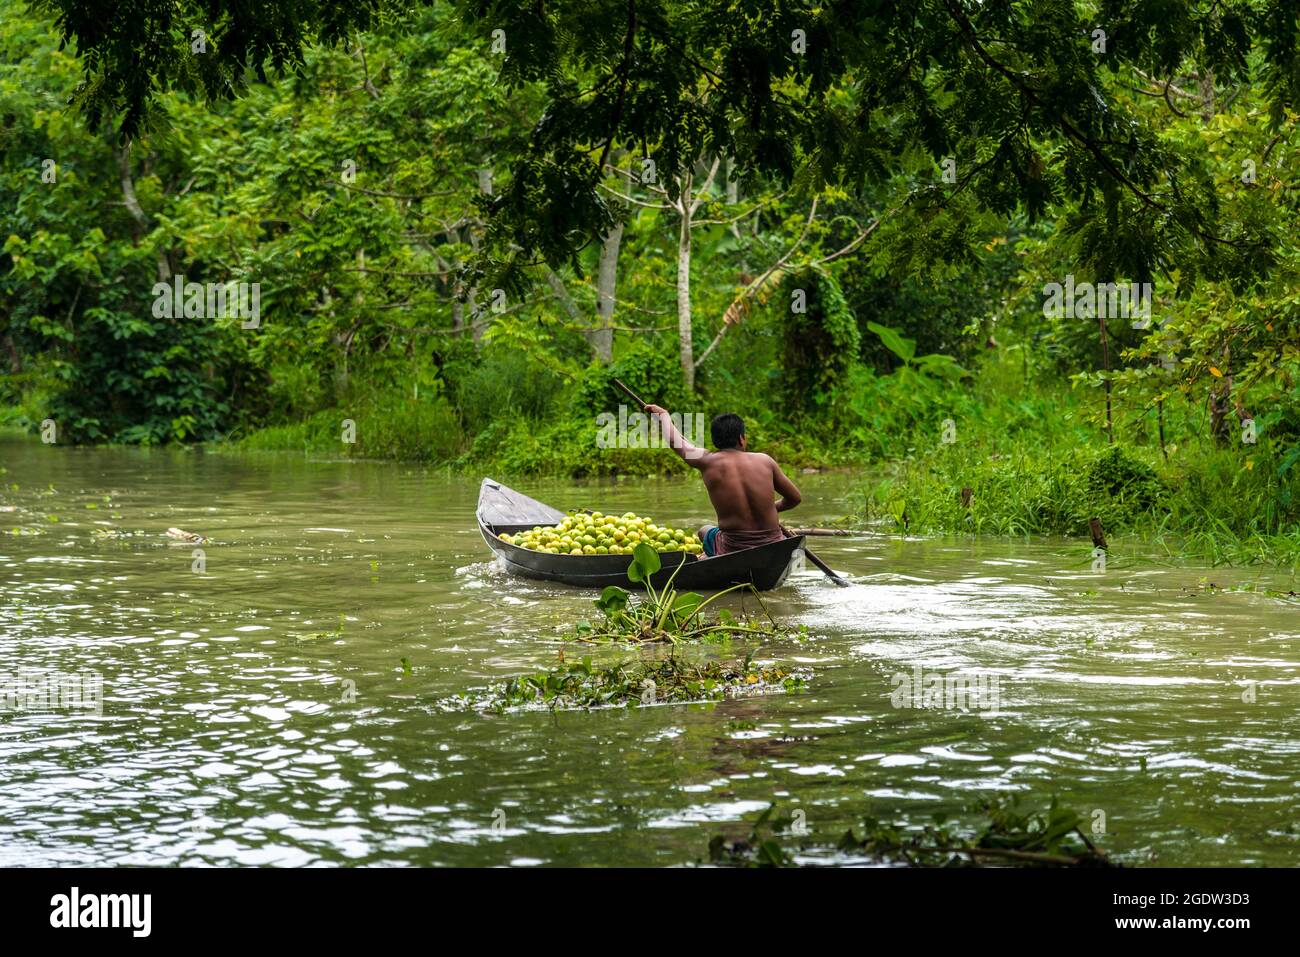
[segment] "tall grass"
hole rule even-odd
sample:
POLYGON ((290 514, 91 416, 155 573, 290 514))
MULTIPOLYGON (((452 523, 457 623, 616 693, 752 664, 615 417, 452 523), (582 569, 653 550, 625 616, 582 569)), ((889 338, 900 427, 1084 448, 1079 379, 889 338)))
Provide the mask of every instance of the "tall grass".
POLYGON ((1195 412, 1178 408, 1169 410, 1166 426, 1170 444, 1161 451, 1149 416, 1131 413, 1118 419, 1114 446, 1090 417, 1089 398, 1060 383, 1025 381, 1013 389, 993 369, 972 398, 976 415, 956 413, 950 443, 933 427, 917 429, 910 453, 885 465, 883 477, 866 486, 856 517, 913 531, 1005 535, 1087 535, 1091 518, 1099 518, 1108 533, 1131 534, 1168 551, 1218 563, 1300 565, 1300 470, 1279 474, 1281 455, 1264 440, 1254 446, 1220 446, 1196 436, 1195 412))
POLYGON ((396 460, 431 463, 446 463, 461 454, 465 441, 458 418, 444 398, 417 399, 406 393, 386 392, 369 396, 355 405, 320 411, 301 421, 263 428, 243 436, 231 437, 244 448, 303 452, 318 455, 396 460))

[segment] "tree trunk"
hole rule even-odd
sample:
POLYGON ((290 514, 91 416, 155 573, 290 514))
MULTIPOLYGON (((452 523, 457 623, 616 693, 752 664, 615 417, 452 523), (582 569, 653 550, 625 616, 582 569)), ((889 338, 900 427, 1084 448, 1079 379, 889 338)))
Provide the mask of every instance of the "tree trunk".
POLYGON ((1168 452, 1166 438, 1163 399, 1157 401, 1158 423, 1158 434, 1162 455, 1166 464, 1168 461, 1168 452))
POLYGON ((468 296, 470 327, 471 337, 476 346, 480 343, 487 324, 485 317, 487 307, 478 303, 478 285, 472 285, 469 290, 468 296))
POLYGON ((130 144, 122 147, 116 151, 116 156, 120 174, 121 189, 124 197, 124 206, 137 226, 134 232, 137 243, 149 231, 150 225, 147 217, 138 201, 134 188, 132 176, 130 170, 130 144))
MULTIPOLYGON (((556 299, 560 302, 562 307, 571 320, 581 326, 583 319, 581 311, 570 295, 561 277, 552 269, 548 266, 546 270, 546 279, 556 299)), ((590 339, 590 332, 586 336, 590 339)))
POLYGON ((1228 371, 1230 358, 1229 346, 1225 345, 1222 351, 1224 368, 1222 378, 1216 379, 1210 390, 1210 432, 1217 445, 1224 446, 1229 444, 1232 432, 1230 417, 1233 408, 1232 397, 1232 378, 1228 371))
POLYGON ((1112 386, 1110 374, 1110 367, 1107 328, 1104 315, 1099 318, 1100 336, 1103 356, 1105 404, 1106 428, 1108 436, 1108 444, 1113 445, 1115 441, 1114 434, 1112 410, 1112 386))
MULTIPOLYGON (((605 364, 612 362, 613 318, 616 306, 616 295, 618 275, 618 263, 625 223, 620 219, 609 232, 603 235, 597 274, 597 297, 598 329, 586 337, 599 361, 605 364)), ((619 195, 625 208, 632 193, 632 184, 621 177, 615 177, 614 191, 619 195)), ((610 162, 616 168, 620 166, 627 153, 622 149, 613 151, 610 162)))
MULTIPOLYGON (((123 204, 136 225, 134 229, 135 243, 139 243, 146 237, 152 226, 137 197, 130 168, 130 154, 131 148, 129 144, 115 151, 120 174, 120 179, 123 196, 123 204)), ((165 249, 159 248, 157 255, 157 273, 159 282, 169 283, 173 275, 169 255, 165 249)))
MULTIPOLYGON (((487 307, 481 306, 477 301, 479 287, 475 284, 469 288, 468 297, 471 337, 477 348, 486 329, 488 322, 485 316, 487 307)), ((472 228, 468 232, 472 253, 477 256, 479 249, 479 238, 472 228)), ((493 293, 489 291, 489 304, 493 293)))
POLYGON ((4 344, 7 352, 10 358, 10 368, 12 373, 16 375, 23 371, 23 367, 21 357, 16 347, 10 334, 6 333, 4 337, 4 344))
POLYGON ((680 353, 684 382, 688 392, 694 391, 695 371, 690 293, 691 223, 691 197, 692 175, 688 172, 682 176, 679 198, 680 226, 678 247, 676 288, 680 353))
POLYGON ((612 362, 612 349, 613 331, 611 327, 616 304, 617 270, 624 226, 620 221, 605 236, 601 247, 597 278, 597 309, 601 327, 590 336, 589 340, 596 355, 603 364, 612 362))

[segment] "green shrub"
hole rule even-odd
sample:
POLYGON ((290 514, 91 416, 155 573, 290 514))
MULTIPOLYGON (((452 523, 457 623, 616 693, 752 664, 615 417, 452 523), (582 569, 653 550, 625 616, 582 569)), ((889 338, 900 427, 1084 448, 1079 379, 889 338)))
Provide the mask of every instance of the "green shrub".
POLYGON ((1152 468, 1138 461, 1117 446, 1111 446, 1089 465, 1086 476, 1087 488, 1094 502, 1107 502, 1117 508, 1127 508, 1136 512, 1154 510, 1167 496, 1167 488, 1152 468))
POLYGON ((445 370, 454 404, 459 413, 465 430, 470 433, 477 433, 498 421, 513 418, 540 420, 560 405, 558 400, 563 393, 564 381, 561 376, 531 361, 521 351, 504 349, 489 352, 478 362, 458 362, 445 370))
POLYGON ((835 279, 828 274, 817 270, 807 270, 786 276, 774 305, 784 315, 783 352, 780 377, 780 391, 787 409, 807 413, 826 407, 849 369, 857 362, 860 342, 857 320, 835 279), (794 311, 792 296, 801 292, 804 298, 804 310, 794 311))
POLYGON ((616 377, 644 401, 662 406, 673 412, 697 411, 686 406, 699 400, 687 399, 679 361, 675 353, 662 343, 657 346, 645 341, 639 341, 618 355, 613 363, 607 366, 592 363, 575 385, 572 409, 575 415, 587 414, 593 417, 602 412, 616 412, 620 404, 632 405, 631 401, 612 383, 616 377))
POLYGON ((443 463, 453 460, 463 451, 464 439, 459 420, 447 400, 440 396, 417 400, 406 394, 387 392, 368 397, 355 408, 335 408, 320 411, 297 423, 260 429, 242 438, 239 442, 244 448, 291 451, 361 458, 381 458, 430 463, 443 463), (354 442, 344 441, 345 424, 349 420, 354 426, 354 442))

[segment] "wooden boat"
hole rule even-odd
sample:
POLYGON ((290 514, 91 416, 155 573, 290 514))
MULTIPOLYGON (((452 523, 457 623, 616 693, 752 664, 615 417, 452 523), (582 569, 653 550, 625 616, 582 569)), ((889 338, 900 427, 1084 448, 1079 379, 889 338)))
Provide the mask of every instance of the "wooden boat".
MULTIPOLYGON (((624 555, 571 556, 529 550, 503 541, 497 535, 557 524, 566 518, 566 514, 492 480, 483 479, 476 514, 482 538, 511 573, 525 577, 599 589, 609 585, 638 588, 626 578, 631 557, 624 555)), ((685 563, 673 580, 673 587, 686 590, 716 590, 743 583, 752 584, 757 590, 770 590, 783 583, 796 551, 803 546, 804 536, 799 536, 707 559, 683 552, 659 552, 663 568, 650 579, 657 588, 667 581, 677 567, 685 563)))

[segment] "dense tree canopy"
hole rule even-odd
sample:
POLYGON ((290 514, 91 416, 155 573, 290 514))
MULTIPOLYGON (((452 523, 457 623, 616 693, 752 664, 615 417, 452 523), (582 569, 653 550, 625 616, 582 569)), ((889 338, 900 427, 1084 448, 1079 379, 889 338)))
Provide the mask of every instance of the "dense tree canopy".
MULTIPOLYGON (((490 202, 498 261, 515 265, 537 254, 557 266, 610 227, 618 212, 599 188, 616 150, 651 161, 670 190, 704 156, 726 156, 745 174, 858 188, 952 158, 955 188, 922 190, 922 199, 942 205, 964 191, 984 210, 1037 216, 1059 201, 1073 202, 1108 242, 1090 246, 1090 266, 1101 272, 1147 279, 1158 270, 1193 266, 1225 274, 1254 273, 1267 263, 1269 242, 1262 223, 1223 221, 1215 178, 1160 141, 1138 111, 1123 101, 1119 79, 1148 76, 1167 91, 1175 73, 1192 60, 1209 87, 1258 81, 1272 129, 1280 128, 1300 92, 1295 6, 1285 0, 1001 2, 859 0, 841 3, 686 3, 637 0, 544 3, 456 2, 457 24, 500 59, 500 76, 510 87, 540 86, 544 105, 525 151, 513 159, 510 185, 490 202)), ((91 120, 119 115, 122 136, 135 136, 149 119, 160 91, 176 88, 223 99, 244 88, 246 71, 301 69, 306 43, 334 44, 379 20, 410 21, 416 12, 404 3, 321 4, 310 1, 250 4, 146 2, 107 16, 99 2, 40 0, 81 54, 86 75, 76 95, 91 120)))

